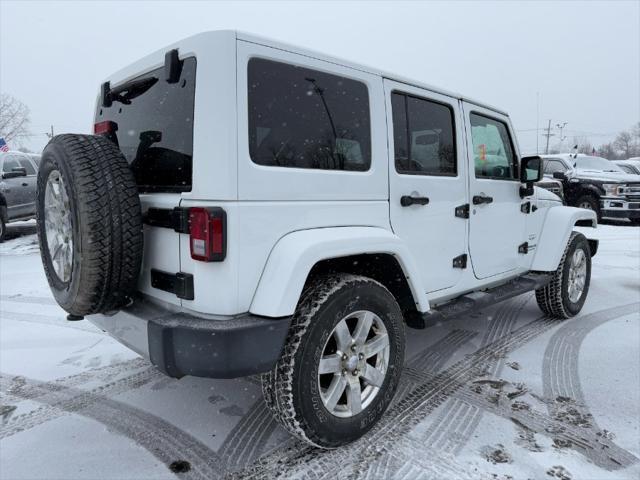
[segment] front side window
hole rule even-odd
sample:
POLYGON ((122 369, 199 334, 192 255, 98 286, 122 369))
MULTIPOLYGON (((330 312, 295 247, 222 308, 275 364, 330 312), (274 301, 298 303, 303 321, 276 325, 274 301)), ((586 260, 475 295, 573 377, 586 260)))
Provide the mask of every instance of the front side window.
POLYGON ((470 118, 471 124, 471 131, 476 178, 486 178, 511 180, 518 179, 517 162, 507 127, 503 122, 471 112, 470 118))
POLYGON ((371 163, 371 145, 369 99, 366 85, 359 81, 306 68, 254 57, 248 64, 248 91, 249 149, 251 158, 256 164, 269 166, 333 170, 367 171, 371 163))
POLYGON ((397 173, 432 175, 456 175, 457 171, 453 113, 451 108, 443 104, 395 92, 391 95, 394 142, 395 165, 397 173))
POLYGON ((26 170, 26 174, 29 175, 34 175, 36 174, 35 169, 32 164, 28 159, 24 158, 20 158, 19 161, 20 167, 24 167, 26 170))

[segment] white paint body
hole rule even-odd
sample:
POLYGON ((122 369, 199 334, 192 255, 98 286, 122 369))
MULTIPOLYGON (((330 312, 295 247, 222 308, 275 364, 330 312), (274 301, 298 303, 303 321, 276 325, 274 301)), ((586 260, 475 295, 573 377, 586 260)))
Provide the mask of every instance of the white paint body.
POLYGON ((179 194, 142 194, 143 210, 152 207, 221 206, 227 213, 227 256, 223 262, 204 263, 190 259, 189 236, 169 229, 145 226, 145 253, 138 289, 149 299, 174 309, 213 319, 248 313, 278 318, 293 314, 309 270, 320 260, 364 253, 386 253, 394 255, 403 269, 419 312, 465 293, 502 283, 533 270, 554 271, 576 220, 596 220, 593 212, 564 207, 537 187, 533 196, 521 200, 518 181, 477 180, 474 175, 469 118, 470 110, 485 113, 508 124, 517 155, 517 141, 507 114, 458 95, 352 63, 234 31, 203 33, 163 48, 104 80, 110 80, 112 87, 163 65, 165 52, 177 47, 181 58, 194 55, 197 59, 193 149, 193 190, 179 194), (368 87, 371 125, 371 168, 365 172, 299 169, 256 165, 249 157, 248 127, 247 62, 254 57, 268 58, 362 81, 368 87), (390 94, 393 89, 449 105, 454 111, 458 172, 456 177, 401 175, 394 170, 390 94), (194 274, 195 300, 180 300, 175 295, 150 287, 150 268, 194 274), (494 196, 494 204, 470 207, 470 219, 456 218, 453 210, 479 193, 494 196), (429 206, 400 207, 400 196, 415 193, 430 197, 429 206), (467 253, 469 260, 467 269, 452 268, 452 258, 467 253), (521 214, 520 205, 528 200, 539 208, 530 214, 521 214), (517 246, 526 240, 534 249, 527 255, 518 254, 517 246))

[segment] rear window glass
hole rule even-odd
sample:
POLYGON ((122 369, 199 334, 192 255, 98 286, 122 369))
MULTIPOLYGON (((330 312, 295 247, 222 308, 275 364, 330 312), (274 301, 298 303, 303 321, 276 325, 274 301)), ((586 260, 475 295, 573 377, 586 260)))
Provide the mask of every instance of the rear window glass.
MULTIPOLYGON (((98 107, 95 123, 112 120, 118 128, 112 137, 117 143, 133 170, 139 190, 143 192, 163 191, 168 192, 190 191, 192 182, 193 131, 196 70, 196 58, 190 57, 183 60, 180 80, 175 83, 169 83, 165 80, 164 66, 134 79, 125 85, 134 85, 128 90, 112 95, 113 104, 109 107, 98 107)), ((116 93, 121 87, 115 85, 111 90, 116 93)))
POLYGON ((28 175, 35 175, 36 173, 35 169, 32 164, 28 159, 24 158, 20 158, 19 161, 20 167, 22 167, 26 169, 27 176, 28 175))
POLYGON ((248 61, 249 148, 252 160, 259 165, 315 169, 365 171, 369 169, 371 162, 370 120, 368 90, 365 84, 359 81, 310 69, 258 58, 248 61))

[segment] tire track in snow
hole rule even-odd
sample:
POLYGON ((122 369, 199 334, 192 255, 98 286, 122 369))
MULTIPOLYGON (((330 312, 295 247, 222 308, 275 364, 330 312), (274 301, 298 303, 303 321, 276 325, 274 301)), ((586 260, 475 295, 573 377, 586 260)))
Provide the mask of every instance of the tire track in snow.
MULTIPOLYGON (((178 459, 190 462, 192 469, 188 472, 181 474, 181 478, 197 480, 207 480, 219 478, 224 474, 224 466, 217 453, 199 440, 165 420, 152 414, 97 393, 68 388, 56 391, 57 399, 48 399, 48 406, 66 413, 79 415, 97 421, 112 430, 128 438, 146 450, 167 466, 178 459)), ((25 384, 30 389, 50 390, 48 384, 25 378, 25 384)), ((37 397, 41 402, 46 396, 42 395, 37 397)))
MULTIPOLYGON (((586 403, 579 376, 579 354, 582 343, 589 333, 605 323, 639 311, 640 303, 634 303, 580 317, 564 322, 560 329, 552 336, 545 351, 542 368, 543 378, 543 395, 549 401, 547 405, 550 414, 555 416, 568 414, 573 418, 591 425, 584 427, 599 433, 601 437, 606 437, 603 431, 596 423, 586 403), (560 397, 564 397, 570 401, 556 401, 560 397), (567 412, 566 408, 573 409, 567 412)), ((608 469, 624 468, 636 460, 633 456, 621 455, 611 458, 596 453, 592 459, 598 465, 608 469)))
MULTIPOLYGON (((413 391, 397 404, 391 408, 381 420, 367 435, 349 445, 335 450, 327 451, 318 450, 299 441, 293 441, 290 446, 281 448, 261 457, 251 466, 232 475, 231 478, 276 478, 284 472, 291 477, 296 475, 309 478, 310 472, 315 472, 319 478, 333 479, 338 476, 347 475, 347 469, 365 471, 370 459, 387 454, 390 448, 466 383, 483 373, 483 369, 478 365, 486 363, 490 365, 509 352, 529 342, 559 324, 554 320, 542 318, 531 322, 523 326, 461 360, 438 374, 430 380, 416 385, 413 391)), ((433 468, 439 471, 447 466, 439 466, 434 464, 433 468)))
POLYGON ((56 301, 50 297, 31 296, 19 295, 0 295, 0 300, 11 302, 25 303, 29 304, 38 305, 58 305, 56 301))
MULTIPOLYGON (((426 371, 433 375, 439 372, 460 347, 476 336, 478 332, 457 329, 451 331, 444 337, 429 347, 413 356, 405 365, 396 396, 392 403, 391 408, 405 398, 422 379, 422 372, 426 371)), ((372 460, 363 478, 389 478, 391 474, 402 466, 396 462, 397 458, 391 454, 387 454, 372 460)))
POLYGON ((8 396, 38 401, 44 405, 26 413, 12 416, 0 428, 0 439, 3 439, 57 418, 68 413, 84 409, 101 400, 107 395, 117 395, 127 391, 139 388, 148 383, 163 376, 155 367, 147 367, 140 371, 117 380, 99 386, 91 390, 78 390, 54 384, 42 383, 46 386, 35 387, 33 382, 28 383, 25 377, 17 377, 17 381, 11 381, 12 376, 0 373, 3 397, 8 396), (77 397, 69 397, 68 391, 76 393, 77 397))
MULTIPOLYGON (((478 407, 466 403, 457 398, 451 398, 443 409, 442 413, 429 428, 421 439, 425 447, 437 449, 447 453, 456 454, 463 448, 481 421, 483 413, 478 407)), ((481 345, 485 346, 501 338, 511 331, 521 312, 533 295, 529 294, 525 297, 502 304, 496 312, 495 318, 490 327, 485 333, 481 345)), ((499 375, 505 363, 501 357, 497 362, 487 363, 485 374, 491 377, 499 375)))

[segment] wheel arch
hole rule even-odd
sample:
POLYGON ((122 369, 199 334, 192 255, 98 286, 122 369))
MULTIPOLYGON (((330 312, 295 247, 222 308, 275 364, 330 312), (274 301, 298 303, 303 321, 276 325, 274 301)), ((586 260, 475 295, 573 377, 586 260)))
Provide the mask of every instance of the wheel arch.
MULTIPOLYGON (((536 271, 551 272, 556 270, 559 264, 574 226, 597 228, 597 220, 596 213, 590 210, 564 206, 558 206, 549 209, 545 218, 540 237, 536 246, 535 255, 530 269, 536 271)), ((597 252, 597 239, 588 239, 592 256, 597 252)))
POLYGON ((401 239, 389 231, 378 227, 334 227, 298 231, 287 234, 276 243, 267 260, 251 304, 250 313, 271 317, 289 316, 294 313, 304 287, 317 276, 328 273, 351 273, 367 276, 382 283, 395 297, 403 311, 414 310, 425 312, 429 310, 429 303, 419 277, 415 262, 401 239))

